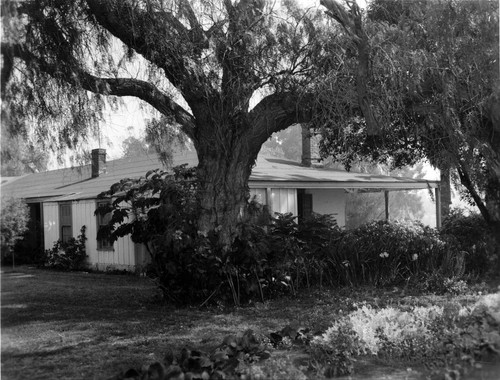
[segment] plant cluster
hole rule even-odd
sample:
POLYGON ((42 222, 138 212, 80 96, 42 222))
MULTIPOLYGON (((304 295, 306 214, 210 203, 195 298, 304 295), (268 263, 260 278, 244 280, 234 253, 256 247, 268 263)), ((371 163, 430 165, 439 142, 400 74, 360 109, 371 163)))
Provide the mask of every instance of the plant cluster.
POLYGON ((238 284, 243 283, 245 290, 234 293, 238 300, 243 293, 243 300, 259 297, 262 302, 265 296, 270 297, 285 294, 296 294, 300 289, 317 285, 322 285, 326 276, 325 259, 331 246, 341 232, 335 221, 330 215, 314 215, 297 223, 296 218, 291 213, 286 214, 279 214, 274 218, 270 218, 269 225, 246 224, 242 225, 242 233, 236 240, 227 258, 237 277, 238 284))
MULTIPOLYGON (((7 253, 12 250, 16 243, 24 238, 24 235, 28 228, 29 214, 29 209, 26 203, 22 199, 2 197, 1 200, 0 225, 1 230, 0 237, 0 243, 2 247, 2 252, 7 253)), ((2 260, 6 258, 2 255, 2 260)), ((14 261, 14 256, 11 257, 14 261)))
POLYGON ((352 374, 354 369, 353 361, 353 357, 364 353, 363 343, 350 324, 345 320, 336 323, 320 336, 314 337, 311 342, 309 351, 314 362, 314 367, 321 370, 326 378, 328 378, 352 374))
POLYGON ((344 367, 348 365, 352 357, 362 354, 368 354, 400 359, 407 362, 432 364, 438 362, 436 367, 461 371, 465 371, 478 362, 497 358, 500 354, 500 293, 484 295, 472 307, 465 307, 455 302, 449 302, 441 306, 418 306, 397 308, 389 307, 378 309, 366 304, 361 305, 347 316, 337 321, 323 334, 312 339, 311 344, 315 357, 322 358, 321 353, 331 360, 336 359, 339 363, 339 357, 343 358, 344 367))
POLYGON ((332 270, 335 270, 336 285, 351 285, 355 286, 365 284, 379 286, 397 285, 417 279, 439 270, 446 276, 462 275, 463 269, 460 265, 460 257, 457 253, 457 248, 435 230, 418 222, 398 221, 374 221, 361 226, 355 229, 344 231, 340 239, 332 248, 330 256, 332 270))
POLYGON ((454 240, 459 248, 465 255, 465 266, 467 270, 475 274, 486 274, 497 269, 500 262, 499 256, 500 252, 493 232, 489 227, 482 216, 476 213, 466 215, 458 209, 451 210, 449 217, 444 218, 440 234, 454 240))
POLYGON ((81 270, 86 268, 86 259, 87 257, 85 245, 85 241, 87 240, 85 232, 86 230, 86 226, 81 226, 80 234, 75 238, 70 238, 69 240, 65 241, 60 240, 56 241, 51 249, 45 250, 45 254, 42 260, 42 265, 48 267, 61 270, 81 270))
POLYGON ((265 349, 265 345, 258 339, 252 330, 247 330, 242 335, 236 336, 231 335, 224 338, 223 343, 210 354, 195 350, 191 350, 184 348, 178 355, 174 355, 171 351, 166 354, 163 362, 156 362, 139 370, 132 368, 114 377, 114 380, 131 379, 151 380, 166 379, 217 379, 240 378, 244 373, 250 371, 248 365, 257 362, 270 358, 270 353, 265 349))

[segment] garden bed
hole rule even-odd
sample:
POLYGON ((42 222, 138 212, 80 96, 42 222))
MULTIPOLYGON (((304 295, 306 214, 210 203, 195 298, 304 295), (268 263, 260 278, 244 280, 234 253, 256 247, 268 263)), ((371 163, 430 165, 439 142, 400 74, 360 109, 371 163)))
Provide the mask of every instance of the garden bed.
MULTIPOLYGON (((154 284, 146 278, 127 275, 112 275, 84 272, 66 273, 22 267, 14 272, 7 270, 2 274, 2 379, 45 378, 108 379, 133 367, 140 371, 143 366, 162 360, 167 352, 179 352, 186 347, 211 353, 229 335, 240 335, 249 328, 264 342, 271 332, 281 331, 288 326, 292 329, 306 328, 313 334, 323 332, 342 316, 356 309, 354 305, 363 302, 376 307, 391 306, 423 306, 448 304, 452 301, 465 306, 475 304, 480 292, 497 291, 494 287, 483 286, 465 294, 456 296, 414 295, 403 289, 343 289, 302 292, 297 298, 286 298, 235 308, 222 306, 210 308, 187 307, 179 308, 164 303, 154 284)), ((319 372, 310 366, 308 352, 303 346, 291 343, 274 348, 269 346, 270 358, 255 365, 253 370, 277 378, 304 373, 311 378, 317 378, 319 372)), ((363 355, 354 364, 355 378, 369 378, 375 374, 422 378, 435 363, 411 362, 363 355)))

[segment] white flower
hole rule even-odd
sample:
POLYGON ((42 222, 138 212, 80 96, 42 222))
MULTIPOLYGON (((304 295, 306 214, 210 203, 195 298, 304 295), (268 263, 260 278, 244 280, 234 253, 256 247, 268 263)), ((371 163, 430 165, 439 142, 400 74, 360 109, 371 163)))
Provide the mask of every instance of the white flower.
POLYGON ((379 255, 381 258, 385 258, 389 257, 389 256, 388 252, 385 251, 383 252, 379 255))
POLYGON ((416 261, 418 258, 418 254, 413 254, 411 259, 413 260, 411 261, 416 261))

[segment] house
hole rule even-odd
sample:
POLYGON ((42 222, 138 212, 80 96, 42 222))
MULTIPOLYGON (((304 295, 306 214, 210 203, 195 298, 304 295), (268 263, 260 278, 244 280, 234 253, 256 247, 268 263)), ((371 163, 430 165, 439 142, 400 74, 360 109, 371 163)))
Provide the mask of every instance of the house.
MULTIPOLYGON (((119 239, 112 244, 105 240, 97 240, 97 232, 100 224, 104 223, 102 217, 94 215, 99 203, 98 194, 109 189, 111 185, 124 178, 137 178, 144 175, 148 170, 161 167, 161 163, 156 155, 119 159, 106 162, 106 153, 104 149, 94 149, 92 153, 92 164, 73 168, 68 168, 26 175, 1 185, 2 195, 24 198, 30 206, 32 218, 42 227, 33 232, 32 239, 45 249, 50 249, 58 239, 64 240, 78 235, 81 228, 85 224, 87 238, 86 249, 90 266, 103 271, 110 268, 132 270, 139 268, 149 261, 143 245, 134 244, 128 236, 119 239)), ((339 226, 345 226, 346 192, 359 190, 388 191, 394 190, 435 189, 437 196, 440 182, 387 176, 355 173, 308 166, 295 162, 274 158, 259 157, 250 177, 249 184, 251 196, 260 202, 267 205, 272 212, 286 213, 291 212, 295 215, 304 216, 312 212, 324 214, 333 214, 339 226)), ((196 152, 187 150, 173 154, 173 165, 187 164, 197 165, 196 152)))

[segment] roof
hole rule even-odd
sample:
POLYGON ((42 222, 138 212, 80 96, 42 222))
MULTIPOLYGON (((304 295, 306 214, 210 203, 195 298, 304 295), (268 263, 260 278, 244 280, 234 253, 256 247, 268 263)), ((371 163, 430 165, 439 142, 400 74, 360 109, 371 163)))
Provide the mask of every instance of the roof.
MULTIPOLYGON (((47 200, 56 201, 65 201, 96 198, 98 194, 109 189, 111 185, 125 178, 138 178, 145 175, 148 170, 155 169, 163 167, 157 155, 152 154, 138 157, 129 157, 108 161, 106 165, 106 172, 95 178, 91 178, 91 165, 67 168, 26 175, 2 184, 1 188, 2 194, 24 198, 32 202, 38 202, 47 200)), ((331 188, 354 189, 423 189, 431 187, 437 187, 439 182, 387 176, 356 173, 329 169, 305 167, 293 161, 271 158, 259 157, 250 177, 249 184, 250 188, 331 188)), ((173 165, 187 164, 192 167, 198 163, 196 152, 187 150, 173 154, 173 165)))
POLYGON ((331 188, 354 189, 407 190, 434 188, 438 187, 439 181, 432 180, 418 179, 363 173, 349 172, 342 170, 314 167, 306 167, 297 162, 273 158, 259 158, 250 178, 251 183, 251 187, 271 187, 275 188, 279 187, 296 188, 331 188))

